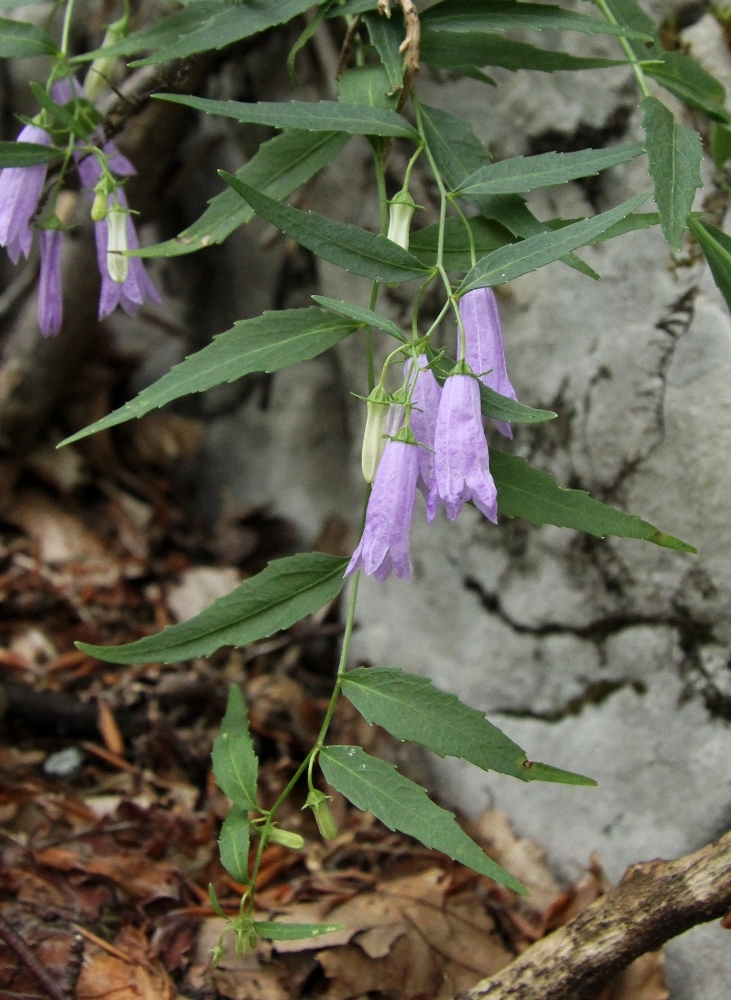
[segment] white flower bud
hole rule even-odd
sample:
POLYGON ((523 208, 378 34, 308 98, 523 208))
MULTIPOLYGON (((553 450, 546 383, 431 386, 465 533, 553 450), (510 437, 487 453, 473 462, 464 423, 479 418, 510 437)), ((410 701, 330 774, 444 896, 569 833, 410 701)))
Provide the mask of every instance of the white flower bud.
POLYGON ((128 250, 127 237, 127 213, 116 201, 108 207, 107 218, 108 234, 107 255, 107 266, 110 277, 115 283, 122 284, 127 279, 129 268, 129 262, 124 253, 128 250))
MULTIPOLYGON (((86 97, 93 102, 103 95, 109 88, 109 82, 115 70, 118 56, 111 57, 102 55, 93 60, 84 80, 83 89, 86 97)), ((108 27, 102 45, 102 49, 110 47, 123 40, 128 33, 128 21, 125 17, 108 27)))
POLYGON ((418 207, 407 190, 401 190, 389 203, 389 222, 387 238, 408 251, 410 226, 415 209, 418 207))
POLYGON ((372 483, 374 479, 387 442, 386 435, 386 423, 390 406, 390 396, 382 387, 377 386, 367 399, 367 417, 363 440, 361 461, 363 475, 366 482, 372 483))

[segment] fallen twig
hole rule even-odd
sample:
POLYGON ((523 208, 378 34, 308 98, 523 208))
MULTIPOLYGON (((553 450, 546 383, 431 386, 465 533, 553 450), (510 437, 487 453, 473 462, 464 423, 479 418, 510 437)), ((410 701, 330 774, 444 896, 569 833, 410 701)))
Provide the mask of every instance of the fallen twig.
POLYGON ((54 979, 50 972, 35 956, 31 950, 13 929, 0 913, 0 937, 15 954, 22 963, 35 977, 52 1000, 68 1000, 67 994, 54 979))

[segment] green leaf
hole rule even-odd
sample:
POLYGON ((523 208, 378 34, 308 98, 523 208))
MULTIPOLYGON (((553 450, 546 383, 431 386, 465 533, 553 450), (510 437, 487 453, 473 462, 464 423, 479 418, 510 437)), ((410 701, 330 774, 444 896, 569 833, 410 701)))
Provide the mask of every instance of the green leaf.
POLYGON ((426 26, 421 29, 420 56, 423 61, 439 68, 448 69, 459 69, 465 65, 499 67, 512 71, 523 69, 546 72, 600 69, 624 64, 624 60, 616 60, 580 57, 568 53, 546 50, 524 42, 513 41, 499 34, 477 33, 467 34, 431 30, 426 26))
POLYGON ((47 33, 34 25, 23 21, 17 21, 12 19, 0 18, 0 58, 21 58, 42 55, 52 55, 58 52, 56 45, 47 33))
POLYGON ((344 929, 344 925, 323 923, 317 924, 291 923, 281 921, 269 922, 265 921, 259 922, 254 921, 253 928, 260 937, 268 940, 289 941, 316 937, 344 929))
POLYGON ((689 228, 700 245, 708 261, 715 282, 722 294, 730 311, 731 309, 731 239, 723 231, 712 225, 702 222, 692 216, 688 220, 689 228))
POLYGON ((306 24, 304 28, 288 54, 287 61, 287 67, 289 75, 293 85, 298 86, 299 82, 296 71, 296 58, 299 53, 315 35, 325 17, 329 5, 326 3, 319 7, 314 15, 306 24))
POLYGON ((601 149, 587 149, 576 152, 559 153, 553 152, 531 156, 519 156, 506 159, 480 168, 464 180, 455 194, 465 196, 520 193, 561 184, 584 177, 594 176, 601 171, 636 158, 645 152, 642 143, 601 149))
POLYGON ((320 305, 340 315, 348 317, 356 322, 361 326, 370 326, 384 331, 403 343, 407 343, 407 339, 397 325, 382 315, 370 309, 332 298, 312 294, 312 299, 320 305))
POLYGON ((457 291, 460 295, 475 288, 498 285, 535 270, 562 257, 568 252, 584 245, 644 203, 649 194, 642 194, 613 209, 592 218, 567 226, 560 230, 540 234, 497 250, 483 258, 467 275, 457 291))
POLYGON ((389 18, 377 12, 365 12, 363 19, 366 24, 371 41, 378 52, 389 79, 392 91, 400 90, 403 84, 404 68, 403 57, 399 48, 405 37, 405 28, 402 16, 397 8, 389 18))
MULTIPOLYGON (((536 424, 556 419, 557 414, 552 411, 532 408, 500 394, 479 382, 481 401, 481 409, 483 414, 496 420, 519 424, 536 424)), ((431 349, 428 356, 432 362, 432 370, 438 382, 443 385, 446 379, 455 367, 456 361, 445 354, 438 355, 431 349)))
MULTIPOLYGON (((593 245, 639 230, 653 227, 660 224, 660 214, 656 212, 641 213, 631 214, 607 229, 594 239, 586 245, 593 245)), ((550 229, 557 230, 582 220, 578 219, 558 219, 548 220, 546 224, 550 229)))
POLYGON ((13 167, 23 167, 51 162, 64 155, 64 151, 38 144, 25 142, 0 141, 0 168, 13 167))
POLYGON ((256 213, 318 256, 351 272, 379 282, 399 283, 423 276, 430 272, 417 258, 387 238, 373 234, 356 226, 333 221, 313 212, 304 212, 276 201, 221 170, 221 175, 252 207, 256 213))
POLYGON ((655 97, 647 97, 641 103, 650 173, 654 181, 655 199, 659 209, 663 233, 668 243, 676 249, 680 249, 696 191, 702 184, 700 169, 703 153, 700 137, 694 129, 679 125, 671 111, 655 97))
POLYGON ((370 10, 376 9, 378 4, 378 0, 347 0, 342 4, 334 4, 330 9, 328 13, 328 18, 343 16, 350 16, 370 10))
POLYGON ((690 107, 705 114, 713 120, 724 123, 731 122, 731 118, 725 107, 726 94, 723 85, 691 58, 681 51, 662 52, 660 64, 654 63, 645 67, 645 73, 654 79, 690 107))
POLYGON ((516 29, 577 31, 581 33, 622 35, 629 38, 649 39, 648 34, 612 24, 605 20, 574 12, 553 5, 521 2, 514 0, 491 0, 487 3, 482 0, 444 0, 428 8, 421 16, 422 24, 432 30, 442 32, 492 32, 516 29))
POLYGON ((398 95, 393 93, 389 74, 383 65, 371 65, 349 69, 343 72, 338 82, 338 96, 341 101, 348 104, 365 105, 376 108, 394 109, 398 101, 398 95))
MULTIPOLYGON (((288 130, 281 135, 262 144, 255 156, 236 172, 235 176, 277 199, 282 199, 332 161, 343 149, 350 139, 349 134, 334 132, 314 133, 298 130, 288 130)), ((195 223, 173 239, 135 252, 134 256, 153 258, 185 255, 224 241, 238 226, 250 222, 254 215, 253 209, 240 198, 231 188, 227 187, 225 191, 215 196, 204 213, 195 223)))
MULTIPOLYGON (((190 34, 201 27, 215 14, 221 10, 222 4, 221 0, 200 0, 189 4, 185 8, 165 17, 153 24, 133 32, 116 44, 88 52, 74 58, 73 62, 85 62, 100 57, 103 53, 105 57, 129 56, 141 52, 162 49, 175 44, 180 38, 190 34)), ((226 7, 232 6, 227 3, 226 7)))
POLYGON ((659 38, 657 27, 653 19, 647 14, 636 0, 606 0, 607 4, 618 23, 631 32, 626 35, 635 54, 641 59, 656 58, 662 55, 664 50, 659 38), (645 37, 648 41, 636 40, 632 32, 645 37))
POLYGON ((337 131, 355 135, 375 135, 407 138, 419 144, 420 140, 418 133, 397 113, 388 109, 374 108, 367 105, 352 105, 337 101, 302 102, 298 101, 246 103, 234 101, 218 101, 182 95, 155 94, 156 98, 191 107, 208 113, 232 118, 242 122, 263 124, 278 128, 290 128, 318 132, 337 131))
POLYGON ((273 561, 263 570, 190 620, 165 628, 162 632, 125 645, 110 647, 78 643, 78 647, 92 656, 106 662, 136 664, 154 662, 172 663, 200 656, 207 656, 226 645, 241 647, 289 627, 302 618, 319 610, 340 592, 345 582, 343 576, 348 560, 317 553, 307 553, 273 561))
POLYGON ((485 717, 484 713, 466 706, 456 697, 434 687, 429 679, 388 667, 361 668, 345 673, 341 690, 369 723, 379 725, 400 740, 409 740, 425 746, 442 757, 452 756, 466 760, 485 770, 509 775, 524 781, 539 780, 578 785, 596 785, 595 781, 577 774, 530 761, 523 750, 485 717))
POLYGON ((247 810, 252 807, 242 807, 234 802, 222 826, 218 843, 221 862, 231 876, 238 882, 246 885, 249 881, 248 862, 250 835, 250 828, 247 810))
MULTIPOLYGON (((461 219, 448 218, 445 223, 444 234, 443 261, 445 269, 464 272, 468 271, 472 265, 469 240, 464 224, 461 219)), ((469 228, 472 234, 477 260, 504 245, 516 242, 516 239, 510 231, 495 221, 479 216, 468 219, 469 228)), ((409 250, 428 267, 434 267, 436 263, 439 233, 439 225, 435 224, 424 229, 411 232, 409 250)))
POLYGON ((54 101, 44 88, 30 80, 28 86, 41 107, 47 112, 55 126, 67 129, 75 136, 83 141, 87 138, 89 129, 82 124, 69 109, 72 105, 66 106, 58 104, 54 101))
POLYGON ((265 312, 259 317, 237 322, 232 329, 214 337, 212 343, 174 367, 164 376, 112 413, 79 431, 62 442, 60 447, 145 414, 182 396, 203 391, 224 382, 232 382, 252 372, 263 371, 270 373, 284 367, 314 358, 358 329, 360 324, 333 316, 331 312, 312 307, 305 309, 265 312))
MULTIPOLYGON (((238 685, 232 683, 229 687, 227 707, 220 731, 214 741, 212 753, 213 772, 219 787, 241 810, 258 810, 257 791, 258 761, 250 735, 248 713, 243 695, 238 685)), ((246 831, 246 850, 243 854, 245 859, 248 855, 248 821, 246 831)), ((240 825, 235 816, 231 826, 240 825)), ((245 814, 242 819, 249 820, 245 814)), ((246 882, 246 878, 238 880, 246 882)))
MULTIPOLYGON (((491 159, 468 123, 452 113, 420 104, 426 140, 440 172, 451 189, 457 189, 465 179, 481 167, 489 163, 491 159)), ((474 196, 469 199, 483 215, 499 222, 517 237, 524 238, 546 231, 548 227, 536 219, 528 209, 523 199, 516 195, 496 195, 492 196, 474 196)), ((564 263, 593 277, 599 276, 573 253, 563 259, 564 263)))
POLYGON ((501 514, 508 517, 522 517, 537 526, 549 524, 585 532, 600 538, 610 535, 644 540, 666 548, 687 552, 697 552, 694 547, 668 534, 662 532, 637 516, 627 514, 593 499, 585 491, 561 488, 549 474, 531 466, 522 458, 491 449, 490 454, 490 467, 498 492, 498 509, 501 514))
POLYGON ((218 3, 218 11, 197 28, 181 35, 177 41, 159 50, 152 56, 131 65, 137 66, 149 65, 176 59, 182 59, 194 54, 215 49, 219 50, 274 26, 289 21, 313 5, 312 0, 248 0, 231 5, 225 4, 223 11, 218 3))
POLYGON ((422 787, 400 775, 393 765, 365 753, 359 746, 328 746, 323 748, 319 759, 325 779, 358 808, 372 813, 391 830, 397 830, 415 838, 428 847, 433 848, 523 895, 528 892, 518 880, 486 855, 479 846, 460 829, 453 814, 441 808, 431 801, 422 787))
POLYGON ((722 171, 731 154, 731 126, 713 121, 711 129, 711 153, 716 170, 722 171))

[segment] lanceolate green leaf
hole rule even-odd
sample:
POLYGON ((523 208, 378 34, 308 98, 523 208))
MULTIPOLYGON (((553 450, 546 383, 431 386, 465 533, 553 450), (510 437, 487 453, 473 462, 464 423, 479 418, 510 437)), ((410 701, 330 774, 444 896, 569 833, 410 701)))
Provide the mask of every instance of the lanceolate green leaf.
POLYGON ((515 0, 443 0, 426 10, 420 17, 424 26, 438 32, 492 32, 516 29, 576 31, 591 34, 610 34, 643 39, 649 38, 646 33, 612 24, 604 20, 551 5, 522 2, 515 0))
POLYGON ((338 81, 338 95, 340 100, 346 103, 360 105, 362 104, 377 108, 394 109, 398 102, 398 93, 394 92, 389 75, 384 66, 379 64, 362 66, 345 70, 338 81))
POLYGON ((659 208, 662 229, 666 239, 674 248, 680 249, 696 191, 702 184, 700 169, 703 153, 700 137, 694 129, 679 125, 671 111, 655 97, 647 97, 641 102, 650 172, 654 182, 655 200, 659 208))
POLYGON ((11 167, 24 167, 39 164, 48 163, 64 155, 64 151, 33 143, 23 142, 0 141, 0 168, 11 167))
POLYGON ((261 316, 236 323, 232 329, 214 337, 211 344, 187 358, 152 385, 143 390, 132 400, 102 419, 84 428, 64 441, 64 445, 144 414, 186 394, 204 391, 223 382, 231 382, 254 371, 272 372, 284 367, 310 359, 322 353, 356 330, 360 324, 318 308, 265 312, 261 316))
POLYGON ((299 101, 246 103, 234 101, 218 101, 182 95, 156 94, 157 98, 185 105, 208 113, 232 118, 242 122, 263 124, 278 128, 302 129, 316 132, 337 131, 355 135, 375 135, 408 138, 418 143, 419 135, 406 120, 394 111, 362 105, 354 105, 336 101, 303 102, 299 101))
MULTIPOLYGON (((333 160, 350 140, 349 134, 334 132, 311 132, 299 130, 287 130, 281 135, 263 144, 253 158, 236 172, 235 176, 276 199, 284 198, 333 160)), ((225 191, 215 196, 204 213, 195 223, 173 239, 135 252, 134 256, 153 258, 184 255, 223 241, 240 225, 250 222, 254 215, 253 209, 228 186, 225 191)))
POLYGON ((255 932, 262 938, 267 940, 288 941, 317 937, 344 929, 344 925, 336 924, 312 924, 292 923, 281 921, 255 921, 253 925, 255 932))
POLYGON ((645 72, 690 107, 700 111, 715 121, 725 123, 731 122, 731 117, 725 107, 725 89, 722 84, 685 53, 679 51, 663 52, 659 64, 654 62, 646 67, 645 72))
POLYGON ((209 18, 197 28, 181 35, 177 41, 157 51, 154 56, 138 61, 132 65, 148 65, 186 57, 205 51, 223 48, 274 26, 290 20, 314 5, 311 0, 248 0, 238 3, 226 4, 209 18))
POLYGON ((293 239, 322 258, 351 272, 381 282, 398 283, 423 276, 430 271, 416 257, 384 237, 375 235, 356 226, 333 221, 313 212, 305 212, 277 202, 222 171, 221 175, 252 207, 257 213, 293 239))
POLYGON ((360 325, 374 327, 389 334, 401 342, 406 343, 407 339, 395 323, 378 313, 367 308, 354 305, 344 301, 313 294, 312 299, 323 307, 343 316, 349 317, 360 325))
POLYGON ((565 183, 579 178, 594 176, 600 171, 625 162, 643 154, 645 149, 641 143, 600 149, 587 149, 576 152, 563 153, 551 152, 528 157, 520 156, 507 159, 481 167, 462 182, 456 194, 466 196, 520 193, 565 183))
POLYGON ((400 775, 392 764, 372 757, 356 746, 327 746, 321 753, 319 759, 325 779, 360 809, 371 812, 388 827, 414 837, 427 846, 435 849, 523 895, 528 893, 518 880, 486 855, 459 827, 454 816, 431 801, 422 787, 400 775))
POLYGON ((389 18, 377 12, 366 12, 364 18, 371 41, 376 48, 389 78, 393 90, 398 90, 402 87, 404 72, 403 56, 399 48, 405 37, 405 30, 403 18, 397 7, 389 18))
POLYGON ((593 499, 585 491, 561 488, 549 474, 532 467, 522 458, 491 449, 490 454, 490 468, 497 487, 499 512, 504 516, 524 518, 537 526, 551 524, 585 532, 601 538, 607 535, 645 540, 666 548, 695 553, 696 548, 670 535, 662 532, 639 517, 627 514, 593 499))
POLYGON ((22 21, 4 18, 0 18, 0 58, 19 58, 53 54, 58 51, 55 44, 48 34, 32 24, 22 21))
MULTIPOLYGON (((449 218, 445 221, 443 253, 443 262, 446 269, 465 272, 472 267, 470 244, 464 224, 461 219, 449 218)), ((477 260, 504 245, 516 242, 516 238, 507 228, 495 221, 478 216, 468 220, 477 260)), ((439 231, 439 225, 435 224, 426 228, 411 232, 409 250, 427 266, 435 266, 437 254, 439 231)))
MULTIPOLYGON (((104 56, 127 56, 146 51, 154 51, 174 44, 182 37, 198 29, 215 14, 221 11, 222 6, 231 7, 232 3, 224 3, 220 0, 198 0, 151 25, 131 33, 124 40, 103 49, 104 56)), ((100 56, 103 52, 99 48, 74 58, 74 62, 89 61, 100 56)))
POLYGON ((692 217, 688 221, 689 227, 700 245, 707 259, 716 284, 723 296, 729 309, 731 310, 731 238, 718 228, 692 217))
POLYGON ((523 42, 514 41, 500 34, 478 33, 457 33, 431 30, 426 26, 421 29, 420 56, 423 61, 437 67, 447 69, 458 69, 466 65, 480 67, 500 67, 512 71, 523 69, 546 72, 597 69, 624 64, 622 60, 581 57, 568 53, 548 50, 523 42))
POLYGON ((484 258, 468 273, 458 291, 460 295, 474 288, 498 285, 535 270, 562 257, 567 253, 584 245, 643 204, 649 195, 642 194, 611 210, 589 219, 567 226, 560 230, 543 233, 495 251, 484 258))
MULTIPOLYGON (((229 688, 227 708, 219 733, 214 741, 212 755, 213 772, 219 787, 235 804, 245 810, 256 810, 258 806, 257 795, 258 761, 250 735, 247 707, 242 693, 237 684, 231 684, 229 688)), ((231 826, 238 825, 235 815, 231 826)), ((248 828, 245 835, 248 841, 248 828)))
POLYGON ((596 785, 592 779, 528 760, 524 750, 488 721, 483 713, 465 705, 457 698, 434 687, 429 679, 388 667, 356 668, 343 676, 342 691, 369 723, 379 725, 400 740, 408 740, 424 745, 442 757, 451 756, 466 760, 485 770, 509 775, 524 781, 537 780, 579 785, 596 785))
POLYGON ((248 816, 248 807, 243 808, 234 803, 231 808, 222 826, 218 843, 221 862, 232 877, 239 883, 248 884, 249 879, 248 868, 248 859, 250 836, 250 828, 248 816))
POLYGON ((122 646, 108 647, 77 643, 79 648, 100 660, 117 663, 176 662, 200 656, 207 656, 226 645, 240 647, 287 628, 305 616, 319 610, 340 592, 344 584, 343 573, 349 560, 316 553, 308 553, 272 561, 263 571, 247 580, 227 596, 216 601, 208 608, 188 621, 168 627, 158 634, 122 646))

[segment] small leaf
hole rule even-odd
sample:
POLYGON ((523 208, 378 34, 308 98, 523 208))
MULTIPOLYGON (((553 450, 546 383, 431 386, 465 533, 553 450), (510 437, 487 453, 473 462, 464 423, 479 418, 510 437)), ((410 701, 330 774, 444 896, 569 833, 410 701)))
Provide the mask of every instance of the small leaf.
POLYGON ((282 921, 270 922, 265 921, 259 922, 254 921, 253 928, 260 937, 268 940, 289 941, 316 937, 344 929, 344 925, 323 923, 317 924, 290 923, 282 921))
MULTIPOLYGON (((342 151, 351 138, 348 134, 333 132, 315 133, 299 130, 287 130, 282 135, 262 144, 254 157, 234 175, 274 198, 281 200, 327 165, 342 151)), ((174 239, 136 251, 133 256, 152 258, 184 255, 221 242, 241 225, 250 222, 254 215, 253 209, 228 186, 225 191, 215 196, 201 217, 174 239)))
POLYGON ((562 153, 552 152, 525 157, 521 156, 509 158, 480 168, 464 180, 456 194, 466 196, 521 193, 595 175, 600 171, 631 160, 644 153, 642 143, 600 149, 587 149, 576 152, 562 153))
POLYGON ((345 103, 359 105, 367 105, 375 108, 394 109, 398 102, 398 95, 393 93, 390 78, 384 66, 380 65, 370 65, 345 70, 338 81, 338 98, 345 103))
POLYGON ((711 152, 714 164, 717 171, 722 171, 731 154, 731 126, 713 121, 711 131, 711 152))
POLYGON ((498 491, 498 509, 503 516, 524 518, 537 526, 549 524, 585 532, 600 538, 610 535, 644 540, 666 548, 687 552, 697 552, 693 546, 659 530, 639 517, 627 514, 593 499, 585 491, 560 487, 549 474, 531 466, 522 458, 491 449, 490 454, 490 468, 498 491))
POLYGON ((358 668, 345 674, 341 690, 369 723, 379 725, 400 740, 409 740, 425 746, 442 757, 450 756, 466 760, 485 770, 509 775, 524 781, 545 780, 577 785, 596 785, 595 781, 580 775, 528 761, 525 751, 487 720, 484 714, 463 704, 459 699, 434 687, 429 679, 386 667, 358 668))
POLYGON ((730 311, 731 309, 731 238, 721 230, 716 227, 701 221, 691 216, 688 221, 689 228, 700 245, 709 264, 715 282, 722 294, 730 311))
POLYGON ((275 201, 221 170, 221 175, 241 197, 245 199, 259 215, 318 256, 351 272, 379 282, 398 283, 423 276, 430 272, 416 257, 384 237, 375 235, 356 226, 333 221, 313 212, 305 212, 275 201))
POLYGON ((475 288, 498 285, 544 266, 593 240, 605 230, 638 208, 648 198, 649 194, 641 194, 615 208, 557 231, 549 231, 497 250, 482 259, 467 275, 457 291, 460 295, 475 288))
POLYGON ((660 61, 646 66, 644 72, 655 80, 690 107, 705 114, 714 121, 725 123, 731 122, 731 117, 725 107, 726 92, 724 86, 687 54, 679 51, 661 53, 660 61))
POLYGON ((236 881, 245 885, 249 883, 248 863, 250 827, 247 812, 237 804, 233 804, 221 828, 219 840, 219 849, 221 862, 228 872, 236 881))
POLYGON ((600 69, 624 64, 623 60, 578 57, 569 53, 552 51, 509 39, 500 34, 476 33, 458 33, 430 30, 428 25, 421 28, 420 55, 423 61, 439 68, 456 70, 466 65, 481 67, 500 67, 512 71, 523 69, 546 72, 600 69))
POLYGON ((365 753, 359 746, 328 746, 323 748, 319 759, 325 779, 358 808, 372 813, 388 827, 414 837, 426 846, 435 849, 523 895, 527 895, 527 891, 517 879, 491 859, 459 827, 453 814, 441 808, 431 801, 422 787, 400 775, 393 765, 365 753))
MULTIPOLYGON (((214 775, 221 790, 242 810, 258 810, 257 793, 258 761, 250 735, 248 713, 244 697, 238 685, 232 683, 229 688, 227 708, 220 730, 213 744, 212 758, 214 775)), ((244 811, 243 815, 229 813, 232 829, 240 830, 242 821, 246 821, 245 837, 247 842, 240 856, 248 858, 248 817, 244 811)))
POLYGON ((49 163, 64 155, 64 151, 38 144, 25 142, 0 141, 0 168, 13 167, 25 167, 33 165, 49 163))
POLYGON ((438 32, 490 32, 517 29, 574 31, 591 34, 609 34, 650 41, 650 37, 645 33, 610 23, 606 20, 567 10, 554 5, 520 2, 513 0, 490 0, 489 4, 481 0, 443 0, 427 9, 420 17, 424 26, 438 32))
POLYGON ((659 208, 663 234, 672 247, 680 249, 696 191, 702 184, 700 169, 703 153, 700 137, 695 130, 678 124, 670 110, 655 97, 647 97, 641 102, 650 172, 654 182, 656 202, 659 208))
POLYGON ((362 105, 347 104, 337 101, 303 102, 299 101, 246 103, 234 101, 218 101, 183 95, 155 94, 156 98, 184 105, 211 114, 228 117, 242 122, 263 124, 278 128, 288 128, 319 132, 338 131, 354 135, 375 135, 407 138, 419 144, 421 138, 408 122, 394 111, 362 105))
POLYGON ((340 315, 346 316, 363 326, 375 327, 389 334, 403 343, 407 343, 407 339, 395 323, 378 313, 370 309, 354 305, 340 300, 318 295, 311 295, 312 299, 320 305, 340 315))
POLYGON ((219 902, 213 883, 209 883, 209 899, 214 912, 220 917, 225 919, 225 914, 219 902))
POLYGON ((392 91, 399 90, 403 84, 404 69, 403 56, 399 48, 405 37, 405 28, 401 12, 396 8, 389 18, 379 12, 365 12, 363 19, 367 27, 371 41, 377 50, 388 76, 392 91))
POLYGON ((42 55, 55 55, 58 51, 56 45, 48 34, 32 24, 22 21, 4 18, 0 18, 0 58, 21 58, 42 55))
POLYGON ((215 336, 212 343, 174 367, 160 379, 140 392, 135 398, 105 417, 86 427, 62 442, 60 447, 132 419, 137 418, 182 396, 195 392, 201 392, 224 382, 231 382, 254 371, 272 372, 293 364, 313 358, 338 343, 358 328, 358 323, 334 316, 330 311, 313 308, 266 312, 252 319, 239 322, 230 330, 215 336))
POLYGON ((272 561, 263 571, 247 580, 233 591, 190 620, 165 628, 162 632, 125 645, 109 647, 78 643, 78 647, 94 657, 106 662, 134 664, 156 662, 170 663, 208 655, 225 645, 240 647, 287 628, 302 618, 319 610, 340 592, 344 584, 343 572, 349 560, 316 553, 307 553, 272 561))

